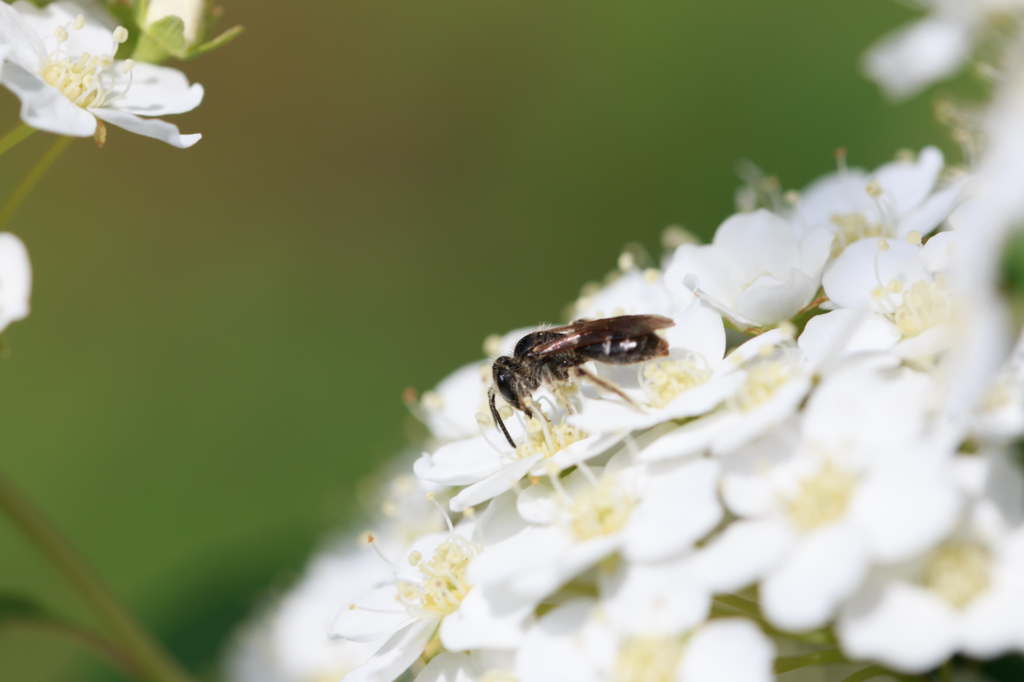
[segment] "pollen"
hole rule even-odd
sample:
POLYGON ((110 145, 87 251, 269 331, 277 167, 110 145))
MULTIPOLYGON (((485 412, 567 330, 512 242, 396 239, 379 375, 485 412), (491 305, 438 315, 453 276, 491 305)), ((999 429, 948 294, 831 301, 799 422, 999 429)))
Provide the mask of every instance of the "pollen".
POLYGON ((659 637, 639 637, 625 640, 620 646, 609 682, 671 682, 678 678, 678 669, 683 653, 683 643, 679 638, 659 637))
MULTIPOLYGON (((84 16, 79 15, 73 24, 58 27, 54 34, 57 41, 57 48, 49 53, 40 73, 44 81, 57 89, 76 105, 83 108, 96 108, 123 96, 131 85, 131 80, 122 92, 111 97, 114 80, 113 76, 103 73, 114 64, 114 56, 109 54, 92 55, 86 51, 75 61, 63 48, 63 44, 69 39, 68 26, 75 30, 83 29, 85 21, 84 16)), ((115 43, 122 43, 129 37, 126 28, 118 27, 112 34, 115 43)), ((121 73, 130 74, 136 62, 129 59, 124 62, 121 68, 121 73)))
POLYGON ((526 420, 525 439, 516 447, 516 456, 521 459, 527 458, 539 453, 547 460, 573 443, 583 440, 588 434, 578 428, 567 423, 564 418, 558 424, 550 425, 544 417, 534 417, 526 420))
POLYGON ((935 552, 925 568, 924 579, 925 586, 939 595, 950 604, 959 609, 963 608, 979 595, 987 590, 990 584, 991 557, 985 549, 973 544, 952 542, 942 546, 935 552))
POLYGON ((575 495, 569 507, 572 531, 580 541, 611 534, 623 528, 628 520, 634 504, 634 500, 623 487, 609 477, 595 483, 591 488, 575 495))
POLYGON ((431 559, 424 561, 418 551, 411 553, 409 557, 411 565, 415 556, 420 573, 425 577, 420 583, 414 584, 403 582, 397 584, 399 598, 408 607, 418 607, 437 614, 446 615, 456 610, 472 586, 466 579, 466 573, 469 563, 477 554, 477 546, 458 536, 454 535, 438 545, 431 559))
POLYGON ((642 384, 649 401, 655 407, 662 408, 687 391, 708 381, 712 373, 702 357, 694 353, 688 353, 686 357, 676 360, 650 362, 642 367, 642 384))
POLYGON ((858 477, 831 465, 827 465, 816 474, 803 480, 795 497, 789 502, 788 509, 792 521, 802 531, 810 531, 839 519, 845 512, 856 484, 858 477))
POLYGON ((798 371, 797 360, 800 354, 794 349, 773 349, 769 357, 761 357, 748 368, 745 383, 730 400, 730 406, 744 412, 754 409, 770 400, 778 389, 789 381, 798 371))
POLYGON ((911 284, 909 289, 904 293, 903 300, 893 314, 894 321, 904 336, 915 336, 935 326, 948 321, 951 313, 951 304, 942 281, 921 281, 911 284))
POLYGON ((836 257, 850 244, 861 239, 872 237, 882 237, 885 231, 882 225, 869 221, 862 213, 856 212, 848 214, 834 214, 830 216, 830 221, 836 229, 832 230, 836 236, 832 248, 832 257, 836 257))

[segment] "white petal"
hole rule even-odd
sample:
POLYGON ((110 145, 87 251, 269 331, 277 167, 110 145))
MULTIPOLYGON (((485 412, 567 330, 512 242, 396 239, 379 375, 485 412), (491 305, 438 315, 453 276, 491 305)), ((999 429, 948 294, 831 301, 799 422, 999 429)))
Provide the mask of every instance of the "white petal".
POLYGON ((121 73, 122 62, 116 62, 112 70, 115 76, 113 92, 118 93, 128 89, 125 95, 118 98, 110 105, 116 109, 141 116, 153 117, 185 113, 194 109, 202 102, 204 94, 203 86, 197 83, 190 86, 185 75, 176 69, 142 62, 136 63, 130 74, 131 84, 129 88, 129 75, 121 73))
POLYGON ((836 214, 843 215, 861 211, 871 207, 870 198, 864 190, 868 180, 866 175, 862 170, 853 168, 843 173, 835 173, 827 175, 814 181, 801 192, 799 202, 795 208, 795 220, 802 229, 806 231, 816 227, 827 227, 832 225, 831 217, 836 214))
POLYGON ((835 238, 832 232, 824 228, 813 228, 801 240, 799 245, 800 253, 800 270, 808 275, 816 284, 820 282, 820 277, 823 269, 830 256, 833 242, 835 238))
POLYGON ((789 550, 795 540, 795 535, 783 524, 773 520, 759 521, 738 521, 733 522, 720 534, 694 553, 689 562, 700 583, 717 592, 732 592, 745 588, 764 576, 778 563, 789 550))
POLYGON ((447 485, 465 485, 480 481, 506 466, 504 458, 486 441, 484 435, 444 444, 431 455, 426 453, 414 463, 414 473, 421 479, 447 485))
POLYGON ((397 598, 397 587, 392 583, 375 588, 359 596, 350 604, 343 605, 334 620, 331 630, 332 636, 359 642, 368 642, 388 637, 414 620, 397 598))
POLYGON ((688 244, 678 247, 664 276, 666 286, 673 292, 677 299, 689 301, 694 296, 686 284, 687 278, 695 278, 702 290, 726 306, 732 306, 745 283, 741 269, 730 256, 714 245, 699 246, 688 244))
POLYGON ((748 443, 770 429, 782 424, 791 417, 805 397, 811 386, 811 379, 807 376, 797 376, 779 387, 769 400, 752 410, 743 414, 736 419, 734 427, 722 433, 716 435, 712 447, 712 453, 719 455, 726 454, 748 443))
POLYGON ((46 52, 42 39, 31 22, 22 13, 5 3, 0 3, 0 47, 3 51, 3 59, 10 61, 32 74, 38 74, 46 58, 46 52))
POLYGON ((437 628, 438 618, 430 618, 416 621, 393 635, 374 655, 368 662, 344 676, 342 682, 393 682, 419 658, 437 628))
POLYGON ((466 651, 472 649, 513 649, 518 647, 524 634, 523 624, 532 613, 536 604, 498 586, 483 585, 472 588, 457 610, 445 617, 440 626, 441 642, 448 651, 466 651))
POLYGON ((7 61, 0 72, 0 82, 17 96, 22 102, 20 114, 22 121, 37 129, 57 134, 84 137, 94 135, 96 127, 96 118, 90 112, 75 105, 57 89, 47 84, 40 78, 13 62, 7 61))
POLYGON ((751 621, 739 618, 717 620, 709 623, 697 631, 688 642, 681 665, 679 682, 769 682, 774 679, 773 666, 775 655, 775 647, 771 640, 751 621))
POLYGON ((906 238, 910 232, 915 231, 922 235, 927 235, 948 218, 965 197, 965 187, 969 179, 966 178, 935 192, 920 206, 899 221, 895 231, 895 237, 906 238))
POLYGON ((883 316, 876 314, 863 314, 861 310, 850 308, 842 308, 812 318, 808 322, 797 343, 807 356, 811 364, 819 367, 835 358, 865 352, 876 352, 892 349, 902 338, 902 334, 896 326, 883 316))
POLYGON ((877 286, 888 286, 890 281, 897 279, 906 287, 912 283, 926 278, 924 267, 918 256, 919 248, 902 240, 888 240, 889 250, 879 253, 877 238, 868 238, 850 244, 829 267, 822 278, 822 283, 829 298, 840 307, 855 308, 870 306, 874 309, 878 307, 870 294, 877 286), (876 254, 881 282, 876 278, 875 269, 876 254))
POLYGON ((767 275, 763 275, 754 280, 737 298, 736 307, 737 312, 761 326, 773 324, 790 318, 811 302, 818 288, 818 282, 796 268, 792 268, 785 279, 780 279, 767 275))
POLYGON ((509 589, 531 599, 540 599, 553 593, 565 584, 591 568, 620 548, 622 542, 621 533, 571 543, 555 561, 521 573, 506 582, 509 589))
POLYGON ((201 138, 201 134, 181 134, 176 126, 159 119, 144 119, 127 112, 123 112, 113 108, 102 107, 90 110, 97 117, 111 124, 140 135, 163 141, 177 148, 188 148, 197 143, 201 138))
POLYGON ((633 511, 625 529, 624 552, 630 561, 654 561, 665 558, 694 543, 716 526, 724 515, 716 493, 721 467, 719 462, 707 459, 700 459, 665 470, 655 464, 646 483, 642 501, 633 511))
POLYGON ((892 209, 898 217, 902 217, 922 204, 932 191, 944 166, 944 158, 942 152, 934 146, 929 146, 922 149, 914 162, 899 160, 888 163, 878 168, 873 175, 881 187, 885 198, 892 205, 892 209))
POLYGON ((866 553, 858 536, 849 526, 839 523, 816 531, 798 541, 794 551, 779 564, 762 583, 760 593, 762 608, 769 621, 783 629, 795 631, 815 629, 827 623, 838 605, 860 585, 868 566, 866 553))
POLYGON ((878 561, 889 563, 908 559, 941 541, 956 523, 960 508, 960 498, 951 481, 923 462, 909 463, 898 471, 887 470, 880 475, 869 477, 860 484, 850 503, 849 516, 862 530, 867 548, 878 561))
POLYGON ((482 363, 474 362, 460 368, 440 382, 432 391, 441 399, 440 409, 431 409, 422 404, 428 426, 435 437, 442 440, 455 440, 477 436, 480 430, 475 416, 486 402, 486 384, 481 374, 482 363))
POLYGON ((544 457, 541 453, 505 466, 482 480, 467 487, 450 500, 449 507, 452 511, 461 512, 468 508, 482 503, 510 490, 539 461, 544 457))
POLYGON ((925 589, 903 583, 892 583, 880 594, 867 590, 852 598, 844 607, 837 622, 837 632, 844 655, 852 659, 874 660, 889 668, 908 673, 923 673, 938 666, 954 653, 957 646, 956 617, 951 608, 925 589))
POLYGON ((951 266, 959 241, 964 238, 963 233, 951 231, 937 233, 927 241, 921 249, 920 256, 928 270, 932 272, 940 272, 948 270, 951 266))
POLYGON ((432 659, 415 678, 414 682, 478 682, 480 678, 474 669, 472 660, 469 654, 459 653, 443 652, 432 659))
POLYGON ((533 526, 525 529, 520 533, 488 547, 471 562, 467 570, 467 577, 472 584, 496 584, 509 580, 517 574, 554 562, 563 554, 573 540, 557 527, 539 527, 533 526))
POLYGON ((23 319, 29 314, 32 279, 31 266, 26 248, 20 239, 11 233, 0 233, 0 332, 12 322, 23 319))
POLYGON ((889 96, 902 99, 912 96, 935 81, 950 76, 960 69, 970 49, 971 38, 968 26, 959 22, 928 18, 914 23, 884 38, 865 55, 863 66, 866 75, 880 85, 889 96))
POLYGON ((714 247, 723 251, 737 265, 743 285, 749 283, 765 273, 779 280, 786 280, 791 270, 799 265, 799 254, 792 227, 786 220, 764 209, 733 215, 719 226, 713 239, 714 247))
POLYGON ((800 447, 800 436, 794 424, 789 424, 771 431, 722 458, 725 468, 721 489, 723 500, 731 512, 741 517, 760 517, 772 514, 779 506, 778 493, 770 473, 794 458, 800 447))
POLYGON ((579 599, 568 602, 545 615, 531 628, 516 658, 516 678, 521 682, 598 682, 606 678, 595 668, 595 662, 586 646, 586 642, 576 634, 582 629, 595 605, 591 599, 579 599))
POLYGON ((715 439, 735 427, 739 420, 732 412, 718 412, 688 423, 670 432, 656 440, 638 454, 638 460, 642 462, 654 462, 688 455, 707 450, 715 439))
POLYGON ((600 583, 602 612, 613 622, 617 631, 637 635, 678 635, 702 622, 710 611, 711 593, 698 579, 697 575, 689 565, 687 557, 653 564, 637 564, 620 561, 614 574, 603 575, 600 583))
POLYGON ((726 345, 724 325, 720 315, 707 304, 699 300, 696 300, 675 318, 676 325, 668 329, 665 336, 670 345, 670 350, 682 349, 699 354, 709 365, 713 369, 718 366, 724 356, 726 345))

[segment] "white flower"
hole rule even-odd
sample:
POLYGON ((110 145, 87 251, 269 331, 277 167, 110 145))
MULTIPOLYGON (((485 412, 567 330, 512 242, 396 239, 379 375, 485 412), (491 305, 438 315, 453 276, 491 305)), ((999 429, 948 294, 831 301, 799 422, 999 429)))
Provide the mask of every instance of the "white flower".
POLYGON ((316 682, 329 677, 339 679, 353 669, 365 663, 378 647, 372 643, 360 643, 330 638, 329 633, 338 605, 344 603, 371 588, 380 579, 381 567, 379 558, 361 549, 349 548, 341 552, 325 554, 313 560, 298 584, 289 591, 272 612, 265 615, 233 647, 227 664, 228 678, 237 682, 252 682, 259 670, 266 679, 282 682, 316 682))
POLYGON ((825 229, 810 229, 799 241, 794 235, 794 230, 787 220, 761 208, 752 213, 734 215, 719 226, 711 244, 702 246, 684 244, 677 249, 665 274, 666 286, 685 302, 694 292, 740 327, 755 327, 773 324, 787 319, 811 303, 818 289, 822 270, 829 256, 833 236, 825 229))
POLYGON ((863 66, 866 75, 880 85, 889 96, 900 99, 912 96, 936 81, 950 77, 960 70, 974 46, 977 36, 989 19, 1020 11, 1024 6, 1019 0, 929 0, 922 3, 933 11, 928 16, 896 31, 880 40, 864 57, 863 66))
POLYGON ((801 347, 808 349, 839 341, 842 332, 862 310, 870 311, 860 322, 853 337, 847 336, 848 352, 892 349, 897 356, 925 363, 948 349, 953 340, 954 295, 947 276, 961 234, 954 232, 942 232, 932 237, 923 247, 906 240, 866 238, 852 244, 830 265, 823 278, 823 286, 832 304, 842 309, 818 316, 809 321, 800 340, 801 347))
POLYGON ((656 561, 686 549, 710 531, 723 515, 716 493, 719 471, 719 463, 707 459, 659 464, 646 467, 624 466, 625 456, 615 456, 605 468, 584 466, 562 479, 553 472, 549 483, 534 484, 520 495, 517 505, 520 514, 530 525, 502 541, 488 547, 469 568, 469 578, 477 584, 501 586, 527 600, 539 600, 616 550, 631 560, 656 561))
POLYGON ((603 613, 599 603, 589 599, 577 599, 568 602, 542 617, 530 630, 516 660, 516 674, 519 682, 606 682, 614 680, 637 680, 699 682, 766 682, 773 679, 774 644, 751 622, 741 619, 716 620, 687 633, 656 633, 629 631, 603 613))
POLYGON ((718 400, 706 406, 706 413, 663 435, 641 450, 638 457, 640 461, 651 462, 680 457, 706 451, 716 454, 725 454, 749 442, 770 429, 785 422, 799 407, 811 387, 816 366, 802 350, 794 345, 790 330, 780 328, 759 335, 741 345, 729 354, 707 382, 707 394, 718 400))
POLYGON ((23 0, 12 4, 0 3, 0 82, 22 100, 21 119, 31 127, 62 135, 85 137, 95 135, 98 119, 141 135, 158 139, 180 148, 192 146, 202 137, 198 134, 182 136, 175 125, 153 118, 140 118, 184 113, 197 107, 203 99, 203 87, 197 83, 190 86, 184 75, 175 69, 127 60, 118 62, 113 57, 119 43, 127 39, 127 31, 120 27, 111 31, 94 18, 87 19, 79 6, 63 0, 39 9, 23 0))
POLYGON ((31 266, 26 248, 19 238, 10 233, 0 233, 0 332, 12 322, 23 319, 29 314, 32 279, 31 266))
MULTIPOLYGON (((722 491, 729 510, 742 519, 731 527, 753 524, 759 534, 775 538, 772 552, 778 562, 767 571, 759 590, 762 609, 771 622, 786 630, 804 630, 825 626, 839 604, 859 586, 871 564, 898 562, 938 543, 954 524, 960 501, 948 465, 949 451, 927 440, 928 401, 935 387, 927 376, 906 369, 882 370, 858 363, 826 379, 810 399, 798 429, 784 428, 725 458, 722 491)), ((751 544, 749 562, 765 562, 762 548, 751 544)))
POLYGON ((1024 526, 1000 535, 981 531, 970 524, 936 549, 904 564, 876 574, 845 606, 836 626, 843 650, 848 656, 875 660, 895 670, 911 673, 921 673, 936 667, 959 651, 973 658, 988 659, 1010 651, 1024 649, 1024 617, 1019 606, 1024 602, 1024 526))
POLYGON ((463 651, 480 648, 509 648, 517 645, 523 623, 534 605, 502 599, 502 591, 473 586, 467 575, 467 569, 483 549, 481 538, 493 531, 499 538, 504 519, 500 505, 491 505, 477 520, 464 520, 450 532, 430 534, 415 541, 401 563, 389 563, 391 576, 342 607, 332 626, 332 635, 351 641, 375 643, 375 652, 365 664, 346 675, 345 682, 391 682, 419 658, 434 637, 449 651, 463 651))
POLYGON ((826 228, 835 235, 831 254, 836 257, 850 244, 868 237, 906 238, 912 231, 924 236, 936 228, 956 207, 962 197, 965 178, 936 190, 944 164, 943 153, 935 147, 924 147, 916 159, 904 158, 882 165, 869 174, 857 168, 848 169, 843 166, 839 172, 819 178, 802 191, 792 213, 792 220, 799 236, 814 228, 826 228))
POLYGON ((147 27, 153 23, 168 16, 176 16, 183 21, 183 33, 187 46, 195 43, 203 26, 206 10, 206 0, 149 0, 144 21, 147 27))

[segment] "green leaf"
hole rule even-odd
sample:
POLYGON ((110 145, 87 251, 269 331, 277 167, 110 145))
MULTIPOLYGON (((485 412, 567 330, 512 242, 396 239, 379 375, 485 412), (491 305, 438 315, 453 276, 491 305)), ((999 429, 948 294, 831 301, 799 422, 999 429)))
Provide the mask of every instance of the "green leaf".
POLYGON ((166 55, 160 61, 165 60, 166 56, 185 57, 186 53, 186 41, 184 35, 184 23, 181 18, 172 15, 165 17, 147 26, 144 34, 140 39, 133 54, 133 59, 153 62, 152 56, 166 55))
POLYGON ((244 27, 237 25, 220 34, 216 37, 198 46, 191 51, 189 55, 190 58, 195 57, 221 47, 232 41, 244 32, 244 27))

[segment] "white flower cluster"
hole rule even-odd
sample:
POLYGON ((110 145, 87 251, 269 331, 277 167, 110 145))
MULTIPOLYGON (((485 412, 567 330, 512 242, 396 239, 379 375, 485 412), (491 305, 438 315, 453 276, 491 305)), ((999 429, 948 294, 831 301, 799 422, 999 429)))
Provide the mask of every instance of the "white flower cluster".
MULTIPOLYGON (((574 319, 650 313, 671 318, 667 356, 629 366, 595 364, 588 369, 622 394, 596 389, 594 383, 542 387, 530 398, 531 418, 505 404, 498 409, 517 445, 511 447, 490 417, 491 361, 472 362, 412 405, 433 436, 428 449, 392 487, 383 511, 390 518, 366 547, 331 551, 313 563, 304 581, 242 639, 230 661, 233 680, 387 682, 413 674, 418 682, 756 682, 811 663, 854 663, 904 674, 927 674, 959 655, 981 660, 1024 650, 1024 485, 1018 448, 1024 432, 1024 341, 1017 340, 998 283, 998 265, 1006 237, 1024 216, 1024 70, 1010 47, 994 104, 979 120, 981 155, 968 171, 947 168, 942 153, 931 146, 867 172, 845 166, 798 192, 781 193, 773 182, 739 192, 743 211, 722 222, 709 245, 676 241, 659 268, 642 269, 625 253, 616 278, 586 289, 573 306, 574 319), (430 496, 434 526, 410 533, 430 496)), ((893 92, 906 92, 952 69, 914 41, 915 29, 872 53, 873 74, 900 57, 885 83, 893 92)), ((925 22, 951 22, 964 44, 977 29, 952 8, 979 8, 987 3, 949 2, 925 22)), ((487 341, 490 354, 510 354, 526 328, 487 341)))

